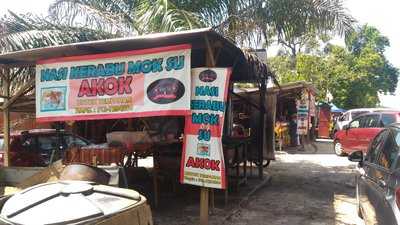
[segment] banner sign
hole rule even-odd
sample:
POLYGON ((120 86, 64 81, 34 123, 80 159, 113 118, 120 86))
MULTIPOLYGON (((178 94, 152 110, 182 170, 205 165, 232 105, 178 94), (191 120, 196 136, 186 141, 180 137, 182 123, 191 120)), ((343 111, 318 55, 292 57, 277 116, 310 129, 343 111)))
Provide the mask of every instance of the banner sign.
POLYGON ((181 165, 181 170, 180 179, 181 183, 189 184, 206 187, 224 189, 226 188, 225 167, 223 153, 222 143, 221 139, 223 130, 224 117, 229 81, 231 70, 227 68, 197 68, 192 69, 191 116, 186 116, 185 127, 185 132, 181 165))
POLYGON ((39 61, 36 67, 36 118, 40 122, 75 120, 111 119, 150 116, 175 115, 188 115, 190 111, 190 79, 191 45, 178 45, 149 49, 72 57, 68 57, 39 61))
POLYGON ((300 99, 296 101, 297 109, 297 134, 302 135, 307 135, 308 131, 308 126, 309 106, 309 96, 307 91, 303 91, 300 99))

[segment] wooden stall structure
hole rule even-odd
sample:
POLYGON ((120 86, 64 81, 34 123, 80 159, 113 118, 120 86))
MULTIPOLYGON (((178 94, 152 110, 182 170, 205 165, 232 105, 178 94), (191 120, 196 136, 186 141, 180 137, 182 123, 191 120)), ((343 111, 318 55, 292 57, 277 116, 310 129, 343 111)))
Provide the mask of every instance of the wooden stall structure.
POLYGON ((300 81, 286 84, 281 84, 280 87, 274 87, 274 89, 278 91, 277 100, 275 131, 277 138, 277 146, 280 150, 285 147, 294 147, 300 145, 299 129, 300 125, 305 127, 303 136, 308 140, 314 140, 315 138, 316 121, 317 117, 315 101, 315 96, 318 92, 311 83, 300 81), (300 112, 299 107, 299 103, 300 99, 306 107, 305 112, 300 112), (304 120, 300 121, 298 118, 302 113, 305 113, 304 120), (299 123, 303 122, 303 124, 299 123))
MULTIPOLYGON (((255 56, 245 53, 238 47, 211 28, 206 28, 181 32, 153 34, 134 37, 105 40, 77 43, 13 52, 0 55, 0 81, 2 86, 0 97, 3 101, 0 105, 0 110, 2 111, 4 124, 3 128, 4 142, 4 165, 9 167, 10 133, 10 112, 16 111, 21 112, 35 112, 35 100, 34 96, 35 86, 35 67, 39 61, 64 57, 71 57, 145 49, 187 44, 191 45, 191 68, 202 67, 228 67, 232 69, 232 73, 229 85, 228 101, 225 119, 224 137, 230 138, 232 134, 233 124, 232 101, 234 95, 233 90, 234 83, 241 82, 249 82, 255 84, 259 89, 259 93, 251 99, 245 100, 259 112, 256 123, 261 124, 260 129, 251 136, 258 144, 256 145, 257 158, 253 160, 258 164, 259 178, 263 177, 263 168, 265 141, 258 141, 265 139, 266 133, 272 133, 270 125, 268 129, 265 124, 272 125, 271 121, 266 123, 266 117, 273 117, 274 113, 269 112, 268 104, 271 99, 267 95, 267 80, 273 75, 264 63, 259 61, 255 56)), ((208 213, 209 192, 207 188, 201 188, 201 224, 206 224, 208 213)), ((132 119, 128 119, 127 127, 132 127, 132 119)), ((87 122, 86 127, 80 128, 88 132, 87 122)))
MULTIPOLYGON (((239 128, 249 129, 248 133, 257 132, 257 125, 251 122, 252 121, 259 116, 257 105, 253 104, 259 97, 260 93, 259 88, 250 88, 236 87, 233 93, 233 102, 232 106, 234 114, 234 128, 239 128)), ((267 94, 264 100, 264 103, 267 107, 267 111, 265 117, 265 124, 263 125, 265 129, 263 137, 263 145, 264 147, 263 152, 264 166, 269 163, 269 161, 275 159, 275 136, 274 132, 276 115, 277 97, 280 89, 268 87, 267 94)), ((249 158, 252 163, 254 161, 251 159, 256 159, 257 157, 258 152, 249 152, 249 158)), ((256 165, 259 162, 256 160, 256 165)))

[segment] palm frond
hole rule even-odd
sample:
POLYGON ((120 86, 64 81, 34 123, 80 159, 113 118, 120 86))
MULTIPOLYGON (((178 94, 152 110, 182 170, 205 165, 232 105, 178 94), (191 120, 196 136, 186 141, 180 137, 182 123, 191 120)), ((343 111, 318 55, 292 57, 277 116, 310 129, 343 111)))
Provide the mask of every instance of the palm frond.
MULTIPOLYGON (((105 39, 115 37, 115 35, 98 30, 94 30, 82 27, 71 27, 52 23, 48 19, 27 14, 18 15, 10 11, 8 15, 0 19, 0 53, 50 46, 86 41, 92 40, 105 39)), ((35 72, 33 67, 24 67, 20 68, 11 68, 10 75, 11 82, 10 85, 10 90, 11 94, 15 93, 31 79, 33 78, 35 72)), ((2 79, 0 79, 0 86, 1 84, 2 79)))
POLYGON ((12 12, 9 15, 0 19, 1 24, 0 31, 0 53, 22 50, 41 47, 71 43, 115 37, 115 35, 99 30, 95 30, 82 27, 71 27, 52 23, 48 19, 27 14, 23 15, 18 15, 12 12))
POLYGON ((172 1, 166 0, 155 0, 151 1, 143 1, 138 5, 136 15, 137 20, 140 25, 141 23, 141 28, 144 33, 161 32, 165 32, 185 30, 197 28, 205 26, 198 14, 187 10, 182 8, 178 8, 172 1))
POLYGON ((49 7, 49 13, 52 19, 56 21, 60 24, 63 24, 67 26, 77 26, 86 27, 95 30, 101 30, 110 33, 119 34, 125 36, 134 34, 139 32, 139 29, 134 17, 135 13, 135 7, 137 4, 135 0, 57 0, 49 7))

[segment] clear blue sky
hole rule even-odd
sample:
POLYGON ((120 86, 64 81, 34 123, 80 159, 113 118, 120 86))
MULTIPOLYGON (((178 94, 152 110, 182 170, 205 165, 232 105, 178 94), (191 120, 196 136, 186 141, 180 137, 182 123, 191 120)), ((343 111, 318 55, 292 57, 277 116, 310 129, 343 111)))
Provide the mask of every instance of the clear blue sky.
MULTIPOLYGON (((400 22, 400 15, 399 11, 400 7, 400 0, 345 0, 345 5, 353 16, 357 19, 359 23, 363 24, 367 23, 379 29, 383 34, 389 38, 391 45, 392 46, 386 50, 386 55, 390 62, 397 67, 400 68, 400 31, 398 23, 400 22)), ((24 13, 28 12, 46 15, 49 4, 55 0, 1 0, 0 15, 4 14, 9 9, 15 12, 19 12, 24 13)), ((391 98, 381 99, 385 106, 386 103, 390 105, 394 102, 398 102, 397 105, 400 109, 400 88, 397 89, 398 98, 391 98)))

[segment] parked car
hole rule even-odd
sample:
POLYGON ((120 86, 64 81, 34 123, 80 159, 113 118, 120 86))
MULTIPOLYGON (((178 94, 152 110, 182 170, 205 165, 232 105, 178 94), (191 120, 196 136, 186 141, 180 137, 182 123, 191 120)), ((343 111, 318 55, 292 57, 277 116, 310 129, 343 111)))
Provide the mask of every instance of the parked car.
MULTIPOLYGON (((58 131, 51 129, 40 129, 13 133, 10 136, 10 166, 25 166, 30 167, 39 166, 47 166, 50 162, 52 153, 53 155, 53 161, 61 158, 66 150, 72 145, 85 146, 92 144, 89 141, 83 138, 65 131, 58 131), (56 149, 57 151, 52 152, 56 149)), ((0 166, 2 166, 4 161, 4 150, 3 152, 4 140, 3 135, 0 135, 0 166)))
POLYGON ((335 133, 334 138, 334 152, 340 156, 349 154, 355 151, 361 151, 366 153, 368 148, 369 144, 376 135, 386 126, 393 123, 400 122, 400 111, 384 111, 380 112, 369 113, 363 114, 357 117, 347 125, 345 125, 344 129, 339 131, 335 133))
POLYGON ((380 131, 378 135, 373 140, 369 147, 367 155, 365 157, 362 151, 353 152, 349 157, 349 161, 359 162, 359 168, 360 174, 356 176, 356 194, 359 214, 364 220, 366 225, 374 224, 383 225, 393 225, 400 224, 400 157, 399 153, 400 143, 400 124, 394 124, 380 131))
POLYGON ((335 123, 334 129, 334 133, 335 133, 340 130, 342 130, 345 125, 347 125, 353 120, 357 117, 363 114, 368 113, 376 112, 389 111, 393 111, 393 109, 383 108, 361 108, 357 109, 352 109, 347 111, 341 116, 338 119, 335 123))

